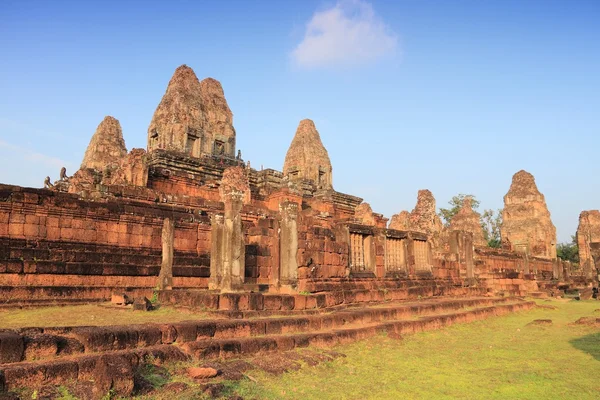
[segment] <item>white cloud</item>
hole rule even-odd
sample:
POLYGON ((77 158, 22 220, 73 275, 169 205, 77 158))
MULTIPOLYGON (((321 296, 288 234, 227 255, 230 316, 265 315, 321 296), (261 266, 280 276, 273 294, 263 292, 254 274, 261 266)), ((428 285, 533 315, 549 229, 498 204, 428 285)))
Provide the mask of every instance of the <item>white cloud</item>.
POLYGON ((298 66, 305 68, 310 68, 363 65, 377 60, 396 51, 398 40, 397 36, 375 13, 371 4, 360 0, 340 0, 334 7, 315 13, 307 24, 304 38, 292 52, 291 57, 298 66))
POLYGON ((9 154, 23 161, 29 161, 41 164, 47 167, 51 167, 60 169, 64 166, 69 166, 72 164, 68 162, 55 157, 49 156, 33 151, 33 150, 14 145, 0 140, 0 152, 5 154, 8 158, 9 154))

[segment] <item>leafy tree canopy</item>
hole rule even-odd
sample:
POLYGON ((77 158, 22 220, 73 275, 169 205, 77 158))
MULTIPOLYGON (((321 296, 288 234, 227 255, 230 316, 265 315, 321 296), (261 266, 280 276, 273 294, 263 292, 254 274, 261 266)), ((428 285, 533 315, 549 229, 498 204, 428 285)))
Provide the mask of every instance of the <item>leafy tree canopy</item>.
MULTIPOLYGON (((500 230, 502 223, 502 210, 500 209, 495 211, 491 209, 487 209, 481 213, 480 222, 484 233, 484 237, 487 242, 489 247, 497 248, 501 247, 501 239, 500 230)), ((475 210, 479 209, 480 203, 473 195, 463 194, 458 194, 451 199, 448 203, 450 207, 448 208, 440 208, 438 215, 442 219, 444 226, 448 227, 452 219, 461 209, 464 201, 467 197, 471 200, 472 208, 475 210)))
POLYGON ((559 243, 557 246, 557 256, 565 261, 569 261, 574 264, 579 265, 579 251, 577 243, 576 236, 572 234, 571 242, 559 243))

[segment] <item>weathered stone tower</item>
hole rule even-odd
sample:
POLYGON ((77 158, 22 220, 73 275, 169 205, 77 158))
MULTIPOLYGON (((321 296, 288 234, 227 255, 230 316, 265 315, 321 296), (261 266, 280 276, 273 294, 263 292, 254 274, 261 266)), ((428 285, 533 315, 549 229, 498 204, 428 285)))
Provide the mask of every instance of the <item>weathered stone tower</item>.
POLYGON ((474 211, 472 207, 472 200, 470 197, 466 197, 463 201, 461 208, 458 213, 454 215, 450 223, 449 230, 450 232, 457 231, 471 233, 473 238, 473 244, 479 246, 486 246, 486 243, 480 221, 480 214, 474 211))
POLYGON ((318 132, 313 121, 309 119, 304 119, 300 123, 286 155, 282 173, 291 180, 300 180, 304 179, 313 181, 316 185, 317 189, 332 189, 332 168, 328 153, 322 143, 318 132))
POLYGON ((148 152, 159 149, 176 151, 196 158, 212 155, 231 158, 235 157, 236 145, 235 140, 236 136, 233 124, 233 115, 226 101, 221 84, 215 79, 207 78, 200 82, 192 69, 185 64, 177 68, 169 83, 166 91, 154 114, 148 130, 148 152))
POLYGON ((120 160, 127 155, 127 151, 120 124, 118 120, 111 116, 106 116, 98 126, 87 148, 80 169, 93 169, 102 172, 107 168, 112 169, 116 168, 119 164, 120 160))
POLYGON ((579 217, 579 223, 577 231, 577 243, 579 251, 579 261, 586 277, 592 277, 599 272, 597 270, 597 265, 600 265, 600 211, 596 210, 582 211, 579 217))
POLYGON ((550 214, 546 205, 544 195, 539 192, 533 175, 522 170, 513 175, 512 183, 508 192, 504 197, 504 208, 502 213, 503 221, 501 229, 502 244, 505 249, 521 252, 533 256, 552 259, 556 258, 556 229, 551 220, 550 214))

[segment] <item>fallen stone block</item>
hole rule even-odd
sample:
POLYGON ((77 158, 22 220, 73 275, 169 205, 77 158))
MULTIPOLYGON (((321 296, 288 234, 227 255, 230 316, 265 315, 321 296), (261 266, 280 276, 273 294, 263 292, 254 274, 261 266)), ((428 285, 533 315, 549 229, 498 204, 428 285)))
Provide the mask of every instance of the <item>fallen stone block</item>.
POLYGON ((214 377, 218 375, 218 370, 208 367, 192 367, 187 369, 187 373, 191 378, 196 379, 206 379, 214 377))
POLYGON ((154 308, 153 307, 152 303, 145 297, 141 298, 136 298, 133 303, 133 310, 136 311, 150 311, 154 308))
POLYGON ((18 362, 22 360, 24 355, 24 340, 22 336, 18 334, 9 332, 0 332, 0 364, 11 363, 18 362))
POLYGON ((128 397, 132 394, 134 386, 134 375, 132 366, 124 357, 116 355, 104 355, 97 361, 94 373, 94 387, 93 391, 96 398, 103 398, 107 393, 111 392, 115 395, 119 396, 128 397))
POLYGON ((125 294, 121 293, 117 293, 119 294, 112 294, 111 297, 111 303, 117 305, 124 305, 131 304, 132 302, 130 298, 125 294))

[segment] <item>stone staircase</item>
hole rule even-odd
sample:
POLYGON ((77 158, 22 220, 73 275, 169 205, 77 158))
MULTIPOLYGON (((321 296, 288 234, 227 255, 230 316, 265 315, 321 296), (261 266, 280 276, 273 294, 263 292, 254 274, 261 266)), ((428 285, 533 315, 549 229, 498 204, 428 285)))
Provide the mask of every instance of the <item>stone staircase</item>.
POLYGON ((473 321, 534 307, 535 303, 516 298, 442 298, 404 302, 360 304, 344 308, 325 308, 312 315, 298 312, 293 315, 278 315, 271 311, 253 318, 237 319, 228 318, 157 324, 92 327, 72 327, 28 328, 0 331, 0 386, 6 390, 27 387, 35 388, 50 384, 62 384, 70 380, 93 380, 96 364, 107 357, 116 357, 127 362, 134 369, 150 357, 166 362, 194 359, 198 361, 215 359, 241 358, 269 352, 284 351, 307 346, 328 346, 355 341, 382 333, 400 335, 442 328, 453 324, 473 321))

